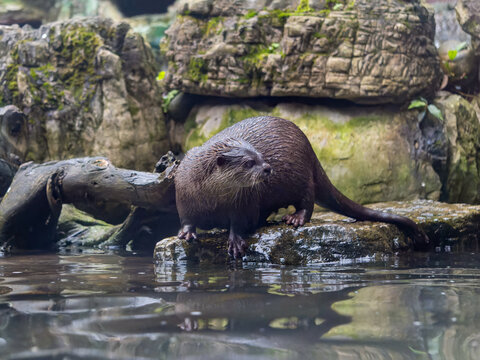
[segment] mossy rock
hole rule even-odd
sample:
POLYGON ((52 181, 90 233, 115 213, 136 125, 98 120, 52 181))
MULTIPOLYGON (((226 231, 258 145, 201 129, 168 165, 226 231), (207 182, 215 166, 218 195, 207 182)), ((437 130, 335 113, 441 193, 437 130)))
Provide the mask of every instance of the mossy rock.
POLYGON ((4 27, 0 44, 4 50, 0 55, 4 71, 0 73, 0 83, 3 89, 0 93, 0 102, 17 106, 28 115, 29 127, 29 147, 25 160, 42 162, 46 160, 99 154, 106 155, 118 166, 147 170, 151 170, 160 155, 168 150, 167 132, 159 98, 160 88, 155 78, 158 72, 153 54, 140 35, 134 33, 126 23, 115 23, 109 19, 83 18, 48 24, 38 29, 11 27, 4 27))
POLYGON ((395 108, 362 108, 354 105, 338 107, 329 107, 296 103, 281 103, 273 107, 267 107, 259 101, 248 104, 219 105, 211 104, 199 106, 192 111, 185 125, 186 140, 184 150, 200 145, 212 136, 227 127, 248 117, 263 115, 279 116, 294 121, 307 136, 322 165, 335 186, 348 196, 360 203, 367 203, 396 200, 406 200, 418 198, 439 199, 441 187, 440 179, 428 161, 427 155, 415 154, 421 135, 415 114, 395 108))
MULTIPOLYGON (((348 218, 329 212, 315 212, 310 223, 298 228, 280 224, 275 224, 258 229, 247 241, 250 251, 243 261, 298 265, 316 263, 350 261, 368 261, 380 257, 411 251, 412 247, 411 240, 394 225, 383 223, 361 222, 353 222, 348 218)), ((430 238, 430 251, 467 251, 477 249, 479 245, 480 217, 480 206, 460 204, 449 204, 425 200, 417 200, 409 202, 395 202, 375 204, 370 206, 375 209, 390 212, 409 217, 420 225, 430 238)), ((226 231, 210 231, 199 235, 199 242, 188 243, 175 237, 165 239, 156 244, 154 256, 157 263, 168 262, 177 262, 185 260, 222 263, 228 259, 227 248, 227 239, 228 235, 226 231)))
POLYGON ((258 2, 210 0, 188 2, 181 13, 167 31, 162 51, 169 65, 165 78, 167 90, 175 89, 188 93, 214 96, 248 98, 263 96, 285 97, 300 96, 304 97, 346 99, 360 103, 374 104, 387 103, 400 103, 419 95, 426 96, 433 95, 440 84, 441 76, 440 62, 433 41, 435 27, 433 15, 420 0, 391 2, 386 0, 373 2, 369 0, 258 2))

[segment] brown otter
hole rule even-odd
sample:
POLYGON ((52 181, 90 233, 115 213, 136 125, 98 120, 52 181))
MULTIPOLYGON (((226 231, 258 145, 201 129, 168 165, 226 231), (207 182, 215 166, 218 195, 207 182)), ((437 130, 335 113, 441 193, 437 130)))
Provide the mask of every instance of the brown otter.
POLYGON ((412 234, 416 247, 424 246, 429 240, 424 232, 409 218, 370 209, 354 202, 342 194, 331 183, 319 162, 306 136, 293 122, 278 117, 262 116, 246 119, 218 133, 201 146, 190 150, 180 164, 175 177, 176 203, 182 226, 178 236, 187 240, 196 239, 196 228, 209 229, 214 227, 229 228, 229 252, 235 257, 245 254, 246 244, 242 237, 256 228, 271 212, 290 205, 296 206, 295 214, 285 216, 283 220, 288 224, 299 226, 310 220, 315 202, 322 206, 340 214, 360 220, 380 221, 396 224, 412 234))

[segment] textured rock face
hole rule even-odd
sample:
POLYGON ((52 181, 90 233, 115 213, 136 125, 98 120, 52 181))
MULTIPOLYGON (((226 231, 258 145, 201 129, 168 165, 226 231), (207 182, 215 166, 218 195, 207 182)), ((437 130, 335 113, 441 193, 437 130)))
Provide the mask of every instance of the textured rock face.
POLYGON ((108 156, 117 166, 151 170, 158 159, 168 148, 164 120, 159 101, 159 90, 155 80, 157 72, 151 51, 139 35, 131 31, 127 24, 93 18, 54 23, 40 27, 38 30, 20 29, 14 26, 0 28, 3 35, 0 41, 0 82, 3 90, 0 97, 2 104, 15 104, 27 115, 29 126, 29 149, 26 159, 41 162, 45 160, 90 155, 108 156))
POLYGON ((478 69, 477 84, 480 84, 480 16, 480 2, 477 0, 458 0, 457 4, 455 9, 457 13, 457 18, 461 26, 465 32, 471 35, 472 39, 472 44, 475 50, 477 57, 477 67, 478 69))
POLYGON ((448 201, 453 202, 459 202, 478 203, 480 199, 480 122, 473 106, 465 99, 457 95, 446 95, 437 99, 436 102, 443 111, 444 115, 443 134, 446 144, 446 168, 444 184, 444 190, 447 196, 448 201))
POLYGON ((167 32, 168 36, 164 44, 164 48, 169 64, 166 80, 169 87, 196 94, 243 97, 266 96, 296 96, 341 98, 363 103, 397 103, 420 94, 427 95, 432 93, 439 83, 441 76, 436 50, 433 44, 434 30, 433 16, 418 2, 361 0, 330 8, 321 5, 309 7, 304 0, 296 9, 296 3, 280 10, 271 4, 264 10, 256 10, 252 2, 229 2, 212 0, 194 2, 185 8, 184 15, 179 17, 167 32))
MULTIPOLYGON (((396 226, 383 223, 359 222, 350 223, 346 218, 336 214, 315 212, 310 223, 296 229, 285 225, 268 226, 260 229, 248 239, 251 254, 244 259, 248 261, 253 261, 292 264, 301 264, 351 260, 395 253, 409 248, 409 242, 405 235, 396 226)), ((477 249, 478 244, 478 233, 480 229, 480 207, 460 204, 447 204, 430 201, 413 201, 415 202, 377 204, 371 207, 410 217, 424 229, 432 243, 432 249, 465 251, 477 249)), ((199 236, 199 242, 190 244, 175 237, 164 239, 157 244, 154 255, 157 262, 171 261, 176 262, 187 259, 221 263, 227 261, 227 233, 211 231, 199 236)))
POLYGON ((475 40, 480 40, 480 3, 476 0, 458 0, 456 6, 457 18, 464 31, 470 34, 475 40))

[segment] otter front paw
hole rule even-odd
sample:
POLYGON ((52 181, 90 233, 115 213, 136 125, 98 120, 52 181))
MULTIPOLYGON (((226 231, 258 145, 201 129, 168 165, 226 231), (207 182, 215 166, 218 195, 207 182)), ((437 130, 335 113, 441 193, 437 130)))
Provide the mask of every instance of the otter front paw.
POLYGON ((228 253, 235 259, 241 258, 245 255, 245 251, 247 247, 247 245, 244 239, 240 236, 231 232, 230 233, 228 240, 228 253))
POLYGON ((304 209, 297 211, 293 214, 286 215, 282 217, 282 220, 288 225, 292 225, 295 227, 301 226, 305 224, 306 222, 306 211, 307 210, 304 209))
POLYGON ((196 228, 189 225, 186 225, 179 231, 178 236, 179 239, 184 239, 190 242, 190 241, 197 240, 197 235, 195 229, 196 228))

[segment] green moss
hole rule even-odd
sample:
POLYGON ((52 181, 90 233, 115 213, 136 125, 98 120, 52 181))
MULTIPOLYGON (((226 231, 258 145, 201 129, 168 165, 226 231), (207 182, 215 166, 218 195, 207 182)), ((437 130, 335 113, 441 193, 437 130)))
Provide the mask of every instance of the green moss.
POLYGON ((132 117, 134 117, 140 112, 140 108, 134 103, 133 102, 129 102, 128 107, 129 113, 130 113, 132 117))
POLYGON ((355 0, 353 0, 349 2, 346 6, 345 10, 350 11, 354 9, 355 5, 355 0))
POLYGON ((166 113, 168 112, 168 108, 172 100, 178 95, 180 91, 176 89, 169 91, 162 99, 162 109, 164 113, 166 113))
POLYGON ((248 11, 244 16, 245 19, 249 19, 255 17, 257 15, 257 11, 256 11, 252 9, 248 11))
POLYGON ((247 55, 243 56, 241 59, 244 65, 244 69, 251 83, 256 84, 262 79, 263 65, 263 60, 270 54, 278 54, 284 57, 284 54, 281 48, 279 43, 271 43, 270 45, 266 46, 262 44, 260 45, 253 45, 249 47, 249 51, 247 55))
MULTIPOLYGON (((17 43, 13 49, 11 55, 12 62, 8 65, 5 77, 8 91, 8 101, 22 107, 22 95, 18 89, 18 74, 20 70, 27 83, 28 91, 34 102, 34 106, 38 106, 45 110, 48 109, 63 108, 65 93, 61 89, 65 88, 76 97, 77 102, 82 106, 86 105, 88 111, 89 103, 94 93, 95 84, 98 78, 95 73, 95 56, 98 48, 101 44, 99 36, 95 33, 80 27, 77 27, 62 31, 60 35, 62 46, 54 49, 54 61, 59 65, 55 66, 49 62, 41 66, 28 69, 20 67, 18 49, 22 43, 32 41, 28 38, 17 43)), ((52 30, 49 37, 52 42, 56 37, 52 30)))
POLYGON ((6 74, 5 76, 8 92, 6 95, 6 101, 14 104, 18 104, 20 100, 20 95, 18 87, 18 80, 19 63, 18 46, 28 40, 22 40, 17 43, 13 49, 11 56, 12 62, 7 65, 6 74))
POLYGON ((208 68, 203 58, 195 57, 197 58, 191 58, 188 68, 187 75, 191 80, 199 83, 204 82, 208 79, 208 68))
MULTIPOLYGON (((309 0, 300 0, 300 2, 296 10, 296 13, 312 12, 313 10, 309 5, 309 0)), ((328 3, 328 0, 327 1, 328 3)))
POLYGON ((61 32, 62 44, 64 44, 56 56, 69 64, 63 69, 66 70, 59 74, 61 80, 80 102, 84 103, 89 101, 93 95, 94 88, 94 84, 98 79, 95 75, 95 56, 98 49, 101 44, 99 37, 96 33, 80 28, 76 28, 61 32))
POLYGON ((205 27, 203 32, 204 36, 209 36, 213 34, 220 34, 222 30, 223 18, 224 17, 212 17, 214 18, 210 18, 205 27))
POLYGON ((323 38, 327 38, 326 34, 324 34, 319 32, 315 32, 313 35, 313 37, 319 39, 323 38))

